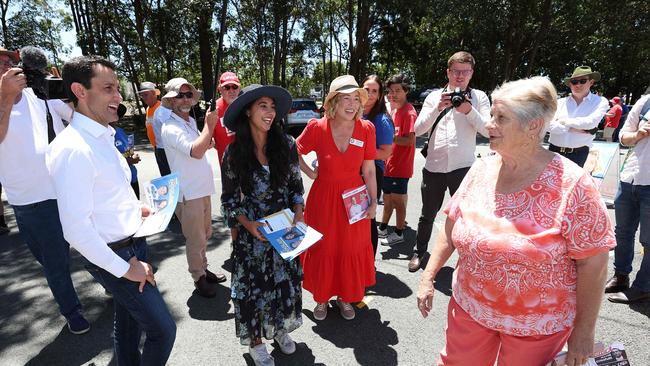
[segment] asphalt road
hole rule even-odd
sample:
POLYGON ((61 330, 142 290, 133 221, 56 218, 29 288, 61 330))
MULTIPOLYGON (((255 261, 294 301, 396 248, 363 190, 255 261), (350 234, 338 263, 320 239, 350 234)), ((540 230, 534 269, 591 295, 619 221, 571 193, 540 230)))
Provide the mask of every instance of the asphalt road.
MULTIPOLYGON (((421 205, 419 187, 424 159, 416 153, 414 178, 410 181, 407 220, 410 224, 404 244, 380 248, 376 258, 377 286, 368 289, 364 304, 359 304, 356 320, 344 321, 335 308, 331 308, 327 319, 318 323, 314 320, 312 310, 315 305, 310 293, 304 291, 303 326, 291 335, 298 344, 295 355, 285 356, 274 345, 272 354, 278 365, 428 365, 434 364, 443 345, 447 306, 451 292, 451 277, 456 258, 452 258, 438 276, 432 314, 423 320, 416 307, 415 293, 420 273, 408 273, 407 264, 415 239, 415 229, 421 205)), ((5 214, 13 231, 0 239, 0 365, 113 365, 111 336, 113 311, 111 299, 83 268, 81 257, 73 250, 73 280, 92 326, 90 333, 78 336, 69 333, 52 297, 38 265, 18 235, 11 209, 5 205, 5 214)), ((229 301, 229 281, 221 285, 216 298, 205 299, 193 293, 193 284, 186 265, 184 242, 178 225, 171 225, 168 231, 148 238, 151 263, 155 266, 157 283, 177 323, 178 329, 176 342, 169 361, 169 365, 253 365, 245 347, 240 345, 235 335, 232 305, 229 301)), ((613 304, 604 299, 597 327, 596 338, 605 342, 622 341, 625 345, 632 365, 650 365, 650 349, 647 345, 650 333, 650 303, 630 306, 613 304)), ((219 218, 219 197, 212 196, 214 236, 209 243, 208 258, 212 269, 229 269, 230 242, 228 232, 219 218)), ((138 165, 140 182, 146 181, 157 176, 153 154, 146 146, 137 146, 143 161, 138 165)), ((217 190, 221 187, 215 151, 208 155, 215 172, 217 190)), ((438 227, 444 219, 440 213, 437 218, 438 227)), ((303 177, 307 191, 311 182, 303 177)), ((480 146, 478 152, 485 152, 486 146, 480 146)), ((640 262, 637 255, 635 270, 640 262)), ((637 242, 637 254, 641 248, 637 242)))

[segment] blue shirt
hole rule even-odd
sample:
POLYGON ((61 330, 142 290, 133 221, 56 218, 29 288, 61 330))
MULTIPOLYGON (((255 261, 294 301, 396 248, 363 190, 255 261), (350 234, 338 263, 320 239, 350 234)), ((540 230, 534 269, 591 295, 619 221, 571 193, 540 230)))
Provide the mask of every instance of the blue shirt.
MULTIPOLYGON (((128 137, 123 129, 119 127, 114 127, 115 131, 115 146, 119 152, 123 154, 127 151, 129 143, 128 142, 128 137)), ((129 167, 131 171, 131 183, 137 182, 137 170, 134 165, 130 164, 129 163, 129 167)))
MULTIPOLYGON (((379 113, 371 122, 375 125, 376 139, 376 148, 379 148, 380 145, 392 145, 393 141, 394 133, 394 127, 392 122, 389 116, 384 113, 379 113)), ((376 167, 383 172, 385 167, 385 162, 382 160, 375 160, 376 167)), ((362 117, 366 119, 367 115, 362 117)))

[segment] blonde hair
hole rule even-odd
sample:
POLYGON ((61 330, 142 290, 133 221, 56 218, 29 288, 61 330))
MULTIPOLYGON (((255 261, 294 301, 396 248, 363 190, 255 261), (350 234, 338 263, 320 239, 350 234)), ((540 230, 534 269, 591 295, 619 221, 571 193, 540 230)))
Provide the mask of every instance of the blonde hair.
POLYGON ((451 67, 454 62, 459 63, 465 63, 470 64, 472 69, 474 69, 475 65, 475 60, 473 56, 468 52, 464 51, 460 51, 455 53, 448 59, 448 68, 452 68, 451 67))
POLYGON ((530 78, 507 82, 495 89, 492 94, 492 100, 493 104, 500 103, 506 106, 516 116, 518 121, 525 127, 532 121, 542 119, 543 125, 538 136, 542 139, 557 108, 557 93, 555 87, 547 77, 537 76, 530 78))
MULTIPOLYGON (((338 103, 340 98, 343 93, 338 93, 334 97, 329 99, 328 103, 325 106, 325 114, 328 119, 334 119, 335 117, 336 111, 338 107, 338 103)), ((356 120, 361 118, 363 114, 363 103, 361 103, 361 96, 360 99, 360 104, 359 108, 356 113, 354 119, 356 120)), ((377 101, 380 102, 382 101, 377 101)))

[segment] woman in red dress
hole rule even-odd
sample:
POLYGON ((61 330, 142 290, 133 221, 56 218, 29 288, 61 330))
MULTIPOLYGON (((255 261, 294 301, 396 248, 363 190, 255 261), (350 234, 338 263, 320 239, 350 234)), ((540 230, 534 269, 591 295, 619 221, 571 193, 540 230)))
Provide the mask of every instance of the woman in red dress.
POLYGON ((308 196, 304 214, 306 223, 323 234, 323 239, 301 256, 304 270, 303 287, 312 293, 317 304, 314 313, 315 320, 324 320, 327 314, 328 302, 334 295, 343 318, 350 320, 356 316, 350 303, 362 301, 366 288, 375 284, 374 259, 369 227, 370 219, 374 218, 377 202, 374 158, 376 154, 374 126, 368 121, 360 119, 368 93, 360 87, 352 75, 344 75, 333 80, 325 102, 326 116, 318 120, 311 120, 297 141, 298 152, 303 155, 316 151, 318 166, 313 169, 300 157, 301 168, 314 182, 308 196), (365 219, 349 224, 342 197, 343 192, 363 185, 365 181, 371 200, 365 219))

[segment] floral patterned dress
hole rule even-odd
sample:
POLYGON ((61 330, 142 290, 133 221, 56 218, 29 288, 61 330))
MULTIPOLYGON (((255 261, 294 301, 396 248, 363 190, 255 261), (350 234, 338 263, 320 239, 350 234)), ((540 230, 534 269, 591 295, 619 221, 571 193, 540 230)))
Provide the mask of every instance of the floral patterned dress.
POLYGON ((297 204, 304 204, 303 195, 304 191, 300 171, 295 143, 292 138, 287 137, 291 151, 291 166, 287 183, 278 189, 271 189, 270 174, 261 164, 253 174, 253 191, 248 194, 242 194, 239 180, 232 166, 230 145, 224 153, 222 169, 222 210, 228 226, 239 230, 238 237, 234 242, 232 255, 233 265, 231 296, 234 305, 236 328, 236 333, 242 345, 249 345, 252 340, 263 337, 270 340, 282 332, 290 332, 298 328, 302 323, 302 287, 303 271, 299 260, 287 261, 280 256, 270 243, 257 240, 236 220, 239 215, 244 215, 250 220, 256 220, 297 204))

